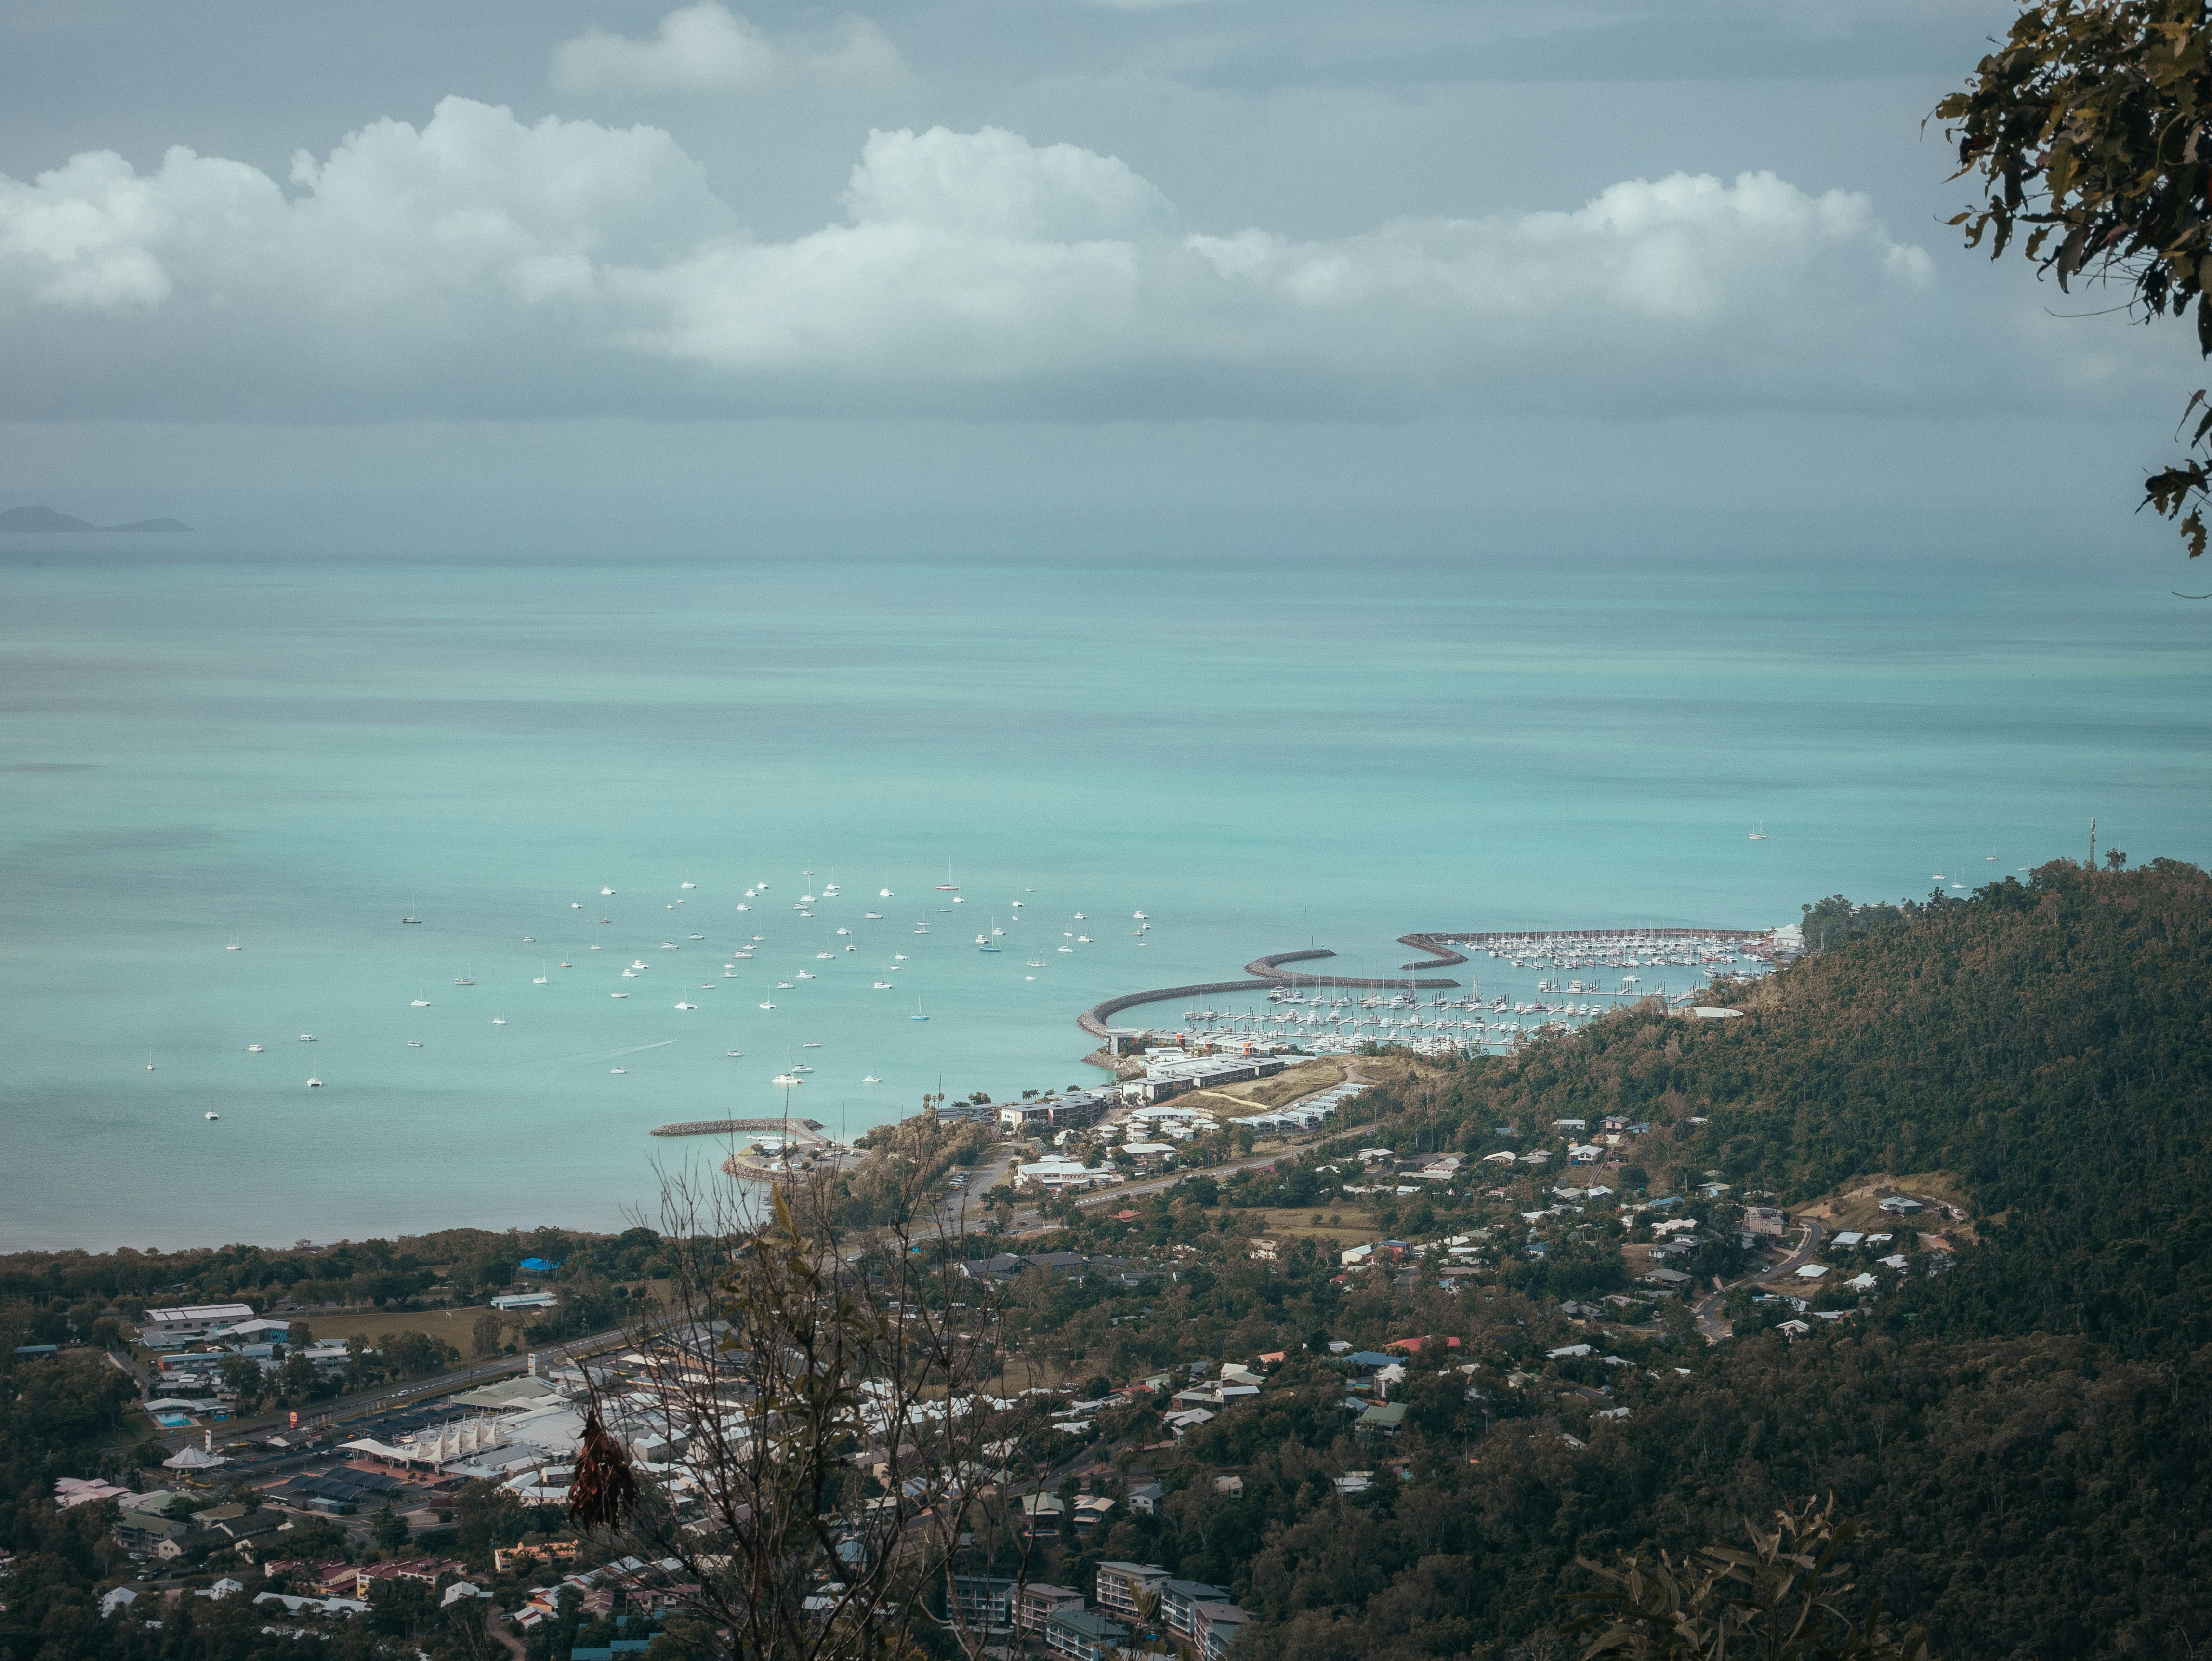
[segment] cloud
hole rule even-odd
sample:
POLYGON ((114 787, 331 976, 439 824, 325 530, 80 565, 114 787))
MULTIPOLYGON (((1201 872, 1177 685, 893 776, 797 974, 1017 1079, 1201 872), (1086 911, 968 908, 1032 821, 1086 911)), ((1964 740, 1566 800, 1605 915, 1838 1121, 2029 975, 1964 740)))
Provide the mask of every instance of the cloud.
MULTIPOLYGON (((1472 218, 1408 217, 1332 240, 1188 228, 1161 192, 1116 158, 997 130, 872 132, 850 175, 839 221, 784 241, 750 236, 665 131, 549 119, 526 125, 504 109, 449 97, 422 128, 383 120, 349 137, 324 161, 301 155, 284 186, 248 166, 175 149, 143 176, 112 152, 85 155, 26 184, 0 175, 0 415, 337 416, 806 412, 1396 418, 1431 411, 1624 413, 1949 407, 2020 378, 2011 359, 2069 350, 1946 303, 1927 253, 1890 237, 1864 195, 1808 192, 1768 173, 1626 180, 1566 210, 1472 218)), ((2127 362, 2097 384, 2126 384, 2127 362)))
POLYGON ((652 38, 641 41, 594 28, 556 48, 550 80, 556 89, 573 93, 647 94, 751 91, 781 82, 872 82, 899 78, 906 70, 898 51, 872 22, 857 16, 845 15, 823 40, 773 40, 757 26, 713 0, 705 0, 664 15, 652 38))

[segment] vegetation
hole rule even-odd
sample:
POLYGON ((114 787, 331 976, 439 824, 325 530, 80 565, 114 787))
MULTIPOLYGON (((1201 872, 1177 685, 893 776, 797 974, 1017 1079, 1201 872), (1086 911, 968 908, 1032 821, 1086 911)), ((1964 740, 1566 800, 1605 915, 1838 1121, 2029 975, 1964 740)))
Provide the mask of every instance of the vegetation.
MULTIPOLYGON (((1978 174, 1986 192, 1984 201, 1951 221, 1965 226, 1969 247, 1986 242, 1996 259, 2024 232, 2024 253, 2066 289, 2076 276, 2121 283, 2143 320, 2193 313, 2199 356, 2212 353, 2212 15, 2200 0, 2049 0, 2026 7, 2001 46, 1981 60, 1965 89, 1944 99, 1935 112, 1957 147, 1960 176, 1978 174)), ((2201 556, 2207 542, 2201 507, 2212 484, 2212 405, 2207 405, 2191 437, 2195 455, 2146 479, 2145 503, 2166 517, 2179 516, 2191 558, 2201 556)), ((2198 391, 2183 420, 2207 399, 2198 391)))

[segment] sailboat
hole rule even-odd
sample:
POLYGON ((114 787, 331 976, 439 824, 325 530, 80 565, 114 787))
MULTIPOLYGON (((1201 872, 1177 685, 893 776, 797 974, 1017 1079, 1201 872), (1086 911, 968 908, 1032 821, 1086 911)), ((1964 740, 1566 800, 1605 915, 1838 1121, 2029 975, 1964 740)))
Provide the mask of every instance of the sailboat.
POLYGON ((979 934, 976 938, 979 951, 989 954, 998 954, 1001 951, 994 938, 1002 932, 998 928, 994 916, 990 935, 979 934))
POLYGON ((916 1012, 909 1017, 910 1020, 920 1022, 926 1022, 929 1018, 922 1009, 921 1001, 918 998, 916 1012))
POLYGON ((322 1087, 322 1081, 319 1076, 311 1073, 311 1075, 306 1082, 307 1088, 318 1088, 322 1087))
POLYGON ((234 933, 233 940, 225 946, 226 952, 237 952, 242 951, 242 945, 234 933))
POLYGON ((548 977, 544 971, 545 965, 541 962, 541 975, 533 978, 532 984, 542 985, 548 983, 548 977))
POLYGON ((938 892, 958 892, 958 885, 952 880, 953 873, 951 861, 948 861, 947 881, 937 885, 938 892))
POLYGON ((1755 841, 1767 839, 1767 835, 1764 830, 1762 820, 1753 832, 1748 833, 1747 839, 1755 841))
POLYGON ((410 1007, 431 1007, 429 1001, 423 995, 422 984, 418 982, 418 997, 410 1002, 410 1007))
POLYGON ((422 920, 416 914, 416 897, 410 894, 410 902, 408 912, 400 921, 404 925, 419 925, 422 920))
POLYGON ((149 1045, 149 1060, 145 1066, 145 1070, 150 1072, 157 1070, 153 1057, 153 1050, 149 1045))

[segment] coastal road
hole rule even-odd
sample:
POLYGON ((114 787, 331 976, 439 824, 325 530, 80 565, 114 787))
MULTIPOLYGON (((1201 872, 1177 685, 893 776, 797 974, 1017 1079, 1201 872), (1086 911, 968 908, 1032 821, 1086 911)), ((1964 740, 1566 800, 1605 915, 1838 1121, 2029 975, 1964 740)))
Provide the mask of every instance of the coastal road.
POLYGON ((1715 1289, 1692 1307, 1695 1328, 1709 1344, 1717 1344, 1733 1332, 1722 1312, 1723 1301, 1729 1292, 1792 1272, 1811 1260, 1825 1235, 1820 1221, 1808 1217, 1800 1220, 1803 1232, 1796 1248, 1781 1263, 1723 1285, 1717 1284, 1715 1289))

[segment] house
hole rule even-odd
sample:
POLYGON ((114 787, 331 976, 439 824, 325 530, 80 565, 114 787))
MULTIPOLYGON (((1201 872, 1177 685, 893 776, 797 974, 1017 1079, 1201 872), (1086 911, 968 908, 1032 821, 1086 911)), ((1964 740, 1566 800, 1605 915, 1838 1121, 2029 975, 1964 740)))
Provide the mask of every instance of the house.
POLYGON ((550 1291, 537 1291, 529 1293, 495 1297, 489 1300, 491 1307, 503 1313, 557 1307, 558 1297, 550 1291))
POLYGON ((103 1594, 100 1600, 99 1609, 102 1620, 110 1617, 118 1609, 127 1609, 138 1600, 140 1594, 131 1588, 118 1586, 103 1594))
POLYGON ((1747 1206, 1744 1209, 1744 1232, 1751 1235, 1779 1237, 1786 1232, 1787 1219, 1784 1212, 1776 1208, 1747 1206))
POLYGON ((1113 1661, 1131 1637, 1130 1629, 1102 1614, 1069 1608, 1052 1614, 1043 1631, 1047 1647, 1054 1654, 1067 1658, 1069 1661, 1113 1661))
POLYGON ((1216 1415, 1206 1408, 1193 1408, 1164 1415, 1164 1424, 1177 1440, 1189 1431, 1194 1430, 1212 1421, 1216 1415))
POLYGON ((1808 1334, 1811 1329, 1808 1324, 1801 1319, 1792 1318, 1778 1323, 1776 1329, 1791 1338, 1808 1334))
POLYGON ((1692 1278, 1680 1270, 1665 1268, 1656 1268, 1638 1277, 1644 1283, 1672 1289, 1687 1282, 1692 1278))
POLYGON ((1079 1537, 1085 1536, 1103 1520, 1117 1502, 1112 1497, 1094 1495, 1080 1495, 1074 1501, 1072 1521, 1076 1535, 1079 1537))
POLYGON ((1193 1614, 1190 1639, 1203 1661, 1221 1661, 1233 1642, 1252 1617, 1233 1603, 1207 1603, 1198 1605, 1193 1614))
POLYGON ((1132 1622, 1142 1620, 1144 1601, 1158 1593, 1170 1576, 1163 1566, 1108 1561, 1098 1565, 1096 1576, 1096 1597, 1102 1609, 1132 1622))
POLYGON ((264 1591, 256 1595, 252 1601, 255 1607, 270 1603, 281 1604, 288 1615, 297 1615, 304 1613, 347 1616, 368 1613, 368 1603, 357 1599, 338 1597, 321 1597, 264 1591))
POLYGON ((1240 1475, 1216 1475, 1212 1480, 1213 1491, 1218 1494, 1233 1497, 1242 1497, 1244 1491, 1244 1478, 1240 1475))
POLYGON ((114 1537, 128 1554, 135 1557, 159 1555, 159 1548, 166 1542, 180 1542, 190 1528, 186 1523, 157 1513, 135 1510, 120 1510, 112 1530, 114 1537))
POLYGON ((1159 1504, 1164 1498, 1164 1489, 1158 1482, 1149 1481, 1133 1486, 1128 1491, 1127 1495, 1132 1510, 1145 1515, 1157 1515, 1159 1504))
POLYGON ((1894 1217, 1909 1217, 1926 1209, 1921 1202, 1908 1196, 1900 1195, 1881 1200, 1878 1208, 1884 1214, 1894 1217))
POLYGON ((1334 1479, 1334 1485, 1339 1494, 1348 1496, 1367 1492, 1372 1485, 1374 1472, 1366 1470, 1346 1471, 1334 1479))
POLYGON ((58 1478, 54 1484, 57 1508, 66 1511, 77 1506, 107 1500, 121 1500, 131 1495, 131 1490, 96 1479, 58 1478))
POLYGON ((1568 1157, 1571 1163, 1585 1165, 1596 1163, 1602 1154, 1603 1149, 1596 1145, 1577 1144, 1571 1145, 1568 1150, 1568 1157))
POLYGON ((966 1622, 1000 1629, 1012 1624, 1017 1584, 1014 1579, 997 1577, 956 1575, 951 1578, 951 1592, 957 1615, 966 1622))
POLYGON ((1849 1289, 1863 1293, 1876 1289, 1879 1285, 1878 1278, 1870 1272, 1863 1272, 1844 1283, 1849 1289))
POLYGON ((1034 1494, 1022 1496, 1018 1506, 1027 1520, 1024 1527, 1024 1533, 1033 1538, 1057 1538, 1066 1510, 1065 1503, 1055 1495, 1048 1494, 1034 1494))
POLYGON ((1355 1428, 1361 1433, 1374 1433, 1395 1437, 1401 1428, 1407 1407, 1401 1403, 1379 1403, 1368 1406, 1355 1423, 1355 1428))
POLYGON ((1199 1605, 1205 1603, 1229 1603, 1233 1602, 1232 1594, 1226 1589, 1196 1581, 1170 1579, 1163 1582, 1159 1589, 1161 1620, 1171 1633, 1188 1641, 1197 1642, 1195 1613, 1199 1605))
POLYGON ((1858 1231, 1843 1231, 1832 1236, 1832 1242, 1837 1247, 1847 1249, 1856 1248, 1864 1243, 1865 1236, 1858 1231))
POLYGON ((1015 1611, 1015 1626, 1019 1632, 1038 1635, 1044 1632, 1054 1615, 1083 1610, 1084 1597, 1075 1589, 1043 1583, 1033 1583, 1021 1587, 1015 1611))
POLYGON ((1808 1262, 1799 1267, 1795 1272, 1796 1277, 1804 1280, 1817 1280, 1825 1276, 1829 1271, 1829 1265, 1808 1262))

